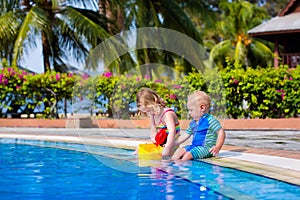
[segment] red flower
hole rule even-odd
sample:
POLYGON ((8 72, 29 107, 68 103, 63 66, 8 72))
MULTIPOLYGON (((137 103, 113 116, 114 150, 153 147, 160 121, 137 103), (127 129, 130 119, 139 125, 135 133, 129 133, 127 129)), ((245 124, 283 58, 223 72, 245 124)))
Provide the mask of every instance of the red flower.
POLYGON ((60 74, 56 74, 56 80, 59 81, 60 79, 60 74))
POLYGON ((88 74, 84 74, 82 77, 84 81, 85 80, 89 78, 89 75, 88 74))
POLYGON ((145 75, 144 78, 146 79, 150 79, 150 76, 149 75, 145 75))
POLYGON ((178 99, 177 98, 175 94, 170 94, 170 99, 174 100, 178 99))
POLYGON ((104 72, 103 75, 104 77, 108 78, 112 77, 112 72, 104 72))
POLYGON ((180 85, 174 85, 173 88, 177 89, 181 89, 183 87, 180 85))

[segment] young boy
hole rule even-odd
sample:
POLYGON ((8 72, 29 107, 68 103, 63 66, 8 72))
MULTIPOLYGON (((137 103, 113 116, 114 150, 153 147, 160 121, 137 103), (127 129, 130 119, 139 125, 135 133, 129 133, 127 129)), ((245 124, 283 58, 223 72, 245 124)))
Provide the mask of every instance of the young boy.
POLYGON ((219 152, 225 140, 225 133, 222 127, 217 119, 212 115, 208 113, 210 106, 210 98, 205 92, 201 91, 196 91, 188 97, 187 105, 189 114, 193 119, 190 123, 185 135, 182 135, 177 141, 177 145, 181 144, 193 135, 192 144, 184 147, 177 149, 172 157, 172 160, 183 160, 181 161, 196 159, 207 158, 212 156, 216 156, 219 152))

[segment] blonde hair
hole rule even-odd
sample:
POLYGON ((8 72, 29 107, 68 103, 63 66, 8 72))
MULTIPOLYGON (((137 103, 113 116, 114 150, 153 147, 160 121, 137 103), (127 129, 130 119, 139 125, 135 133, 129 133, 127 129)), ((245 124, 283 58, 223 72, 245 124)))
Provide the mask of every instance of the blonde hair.
POLYGON ((165 107, 165 101, 154 91, 148 88, 141 88, 137 93, 136 97, 137 103, 138 106, 142 106, 140 105, 147 106, 153 106, 155 108, 159 106, 164 107, 165 107))
POLYGON ((188 96, 188 104, 191 104, 195 102, 196 101, 198 105, 198 106, 205 105, 205 112, 208 112, 210 108, 211 104, 211 100, 209 96, 205 92, 201 91, 195 91, 195 92, 188 96))

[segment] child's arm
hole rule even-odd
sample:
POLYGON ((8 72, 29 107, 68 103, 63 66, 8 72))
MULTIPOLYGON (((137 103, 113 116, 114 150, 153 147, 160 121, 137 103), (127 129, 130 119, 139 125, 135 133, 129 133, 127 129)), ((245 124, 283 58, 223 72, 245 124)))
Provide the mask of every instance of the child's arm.
POLYGON ((218 135, 217 141, 215 146, 214 146, 209 150, 213 155, 214 156, 218 155, 218 154, 224 143, 226 135, 225 131, 224 131, 222 127, 217 133, 218 135))
POLYGON ((187 140, 188 139, 189 139, 192 134, 191 134, 183 133, 185 134, 181 134, 179 138, 178 138, 176 142, 175 140, 175 146, 177 146, 181 144, 187 140))
POLYGON ((179 138, 177 140, 175 144, 177 146, 183 143, 187 140, 193 135, 193 131, 191 127, 191 122, 190 124, 185 133, 186 134, 181 134, 179 138))
POLYGON ((150 138, 152 142, 152 143, 156 143, 155 137, 157 132, 157 130, 154 123, 154 116, 151 116, 150 119, 150 138))
POLYGON ((162 155, 163 156, 170 156, 172 153, 175 142, 176 128, 176 123, 177 117, 175 113, 173 112, 168 112, 165 114, 164 121, 167 127, 169 133, 168 134, 167 141, 164 148, 162 155))

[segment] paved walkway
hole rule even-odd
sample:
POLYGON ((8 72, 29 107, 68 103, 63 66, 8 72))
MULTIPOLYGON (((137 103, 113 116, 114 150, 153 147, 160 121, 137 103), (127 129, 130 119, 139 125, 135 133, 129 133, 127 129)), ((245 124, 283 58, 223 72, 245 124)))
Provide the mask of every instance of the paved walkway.
MULTIPOLYGON (((267 176, 295 184, 300 185, 300 131, 226 131, 227 135, 226 141, 224 146, 218 157, 204 160, 206 162, 212 163, 228 167, 231 167, 267 176)), ((107 144, 131 148, 135 148, 138 144, 143 143, 148 139, 149 130, 145 129, 79 129, 35 128, 0 128, 0 138, 20 138, 32 140, 60 141, 67 142, 75 142, 107 145, 107 144)))

